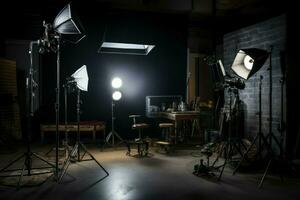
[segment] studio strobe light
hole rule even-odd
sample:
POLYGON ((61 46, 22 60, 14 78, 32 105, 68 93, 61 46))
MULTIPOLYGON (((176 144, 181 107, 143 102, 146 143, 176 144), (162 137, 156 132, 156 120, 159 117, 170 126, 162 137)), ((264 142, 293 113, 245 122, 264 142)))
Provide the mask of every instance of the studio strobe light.
MULTIPOLYGON (((110 139, 111 141, 110 145, 111 144, 113 147, 115 144, 115 137, 116 137, 121 141, 119 142, 123 142, 123 140, 119 134, 115 131, 115 122, 114 122, 116 118, 114 115, 115 102, 120 100, 122 97, 122 93, 118 90, 114 90, 112 94, 112 109, 111 107, 112 115, 111 121, 112 125, 112 129, 111 132, 107 135, 106 140, 106 144, 109 144, 110 139)), ((112 79, 111 84, 112 88, 116 89, 120 89, 121 88, 123 83, 122 81, 123 80, 118 77, 116 77, 112 79)))
POLYGON ((67 81, 66 85, 71 84, 76 86, 77 96, 77 109, 76 107, 77 113, 77 133, 76 142, 74 146, 70 151, 66 160, 63 165, 62 172, 59 178, 60 181, 65 174, 69 166, 71 158, 75 158, 77 154, 77 159, 76 159, 78 162, 83 161, 88 161, 92 160, 95 161, 98 166, 106 173, 106 178, 109 174, 105 169, 95 158, 87 149, 85 145, 80 141, 80 112, 81 114, 80 107, 81 102, 82 104, 80 97, 80 91, 88 91, 88 79, 89 81, 86 64, 84 65, 80 68, 68 78, 67 77, 67 81), (83 159, 86 154, 87 154, 92 158, 90 159, 83 159), (84 152, 81 156, 81 150, 85 151, 84 152))

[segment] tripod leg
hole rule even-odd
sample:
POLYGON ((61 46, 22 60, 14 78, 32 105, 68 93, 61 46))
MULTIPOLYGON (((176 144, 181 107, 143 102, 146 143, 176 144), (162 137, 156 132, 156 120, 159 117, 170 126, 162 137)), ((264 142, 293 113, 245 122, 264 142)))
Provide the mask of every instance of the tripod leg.
POLYGON ((105 169, 94 157, 87 149, 82 143, 79 143, 79 144, 86 152, 98 165, 98 167, 99 165, 106 174, 108 177, 109 174, 105 169))
POLYGON ((32 163, 32 158, 31 157, 32 153, 30 152, 31 153, 26 153, 25 163, 27 170, 27 175, 30 176, 31 175, 32 163))
POLYGON ((263 144, 266 144, 267 145, 267 149, 268 153, 272 156, 274 156, 274 151, 273 153, 272 147, 267 140, 268 140, 269 137, 271 137, 270 134, 266 137, 262 137, 263 139, 263 144))
POLYGON ((237 171, 241 164, 244 160, 246 155, 247 155, 254 145, 256 141, 258 138, 258 133, 249 147, 243 155, 242 158, 235 169, 234 168, 233 175, 237 172, 237 171))
POLYGON ((23 154, 16 159, 11 162, 0 170, 0 174, 2 172, 5 172, 5 170, 21 159, 21 158, 25 156, 26 154, 25 153, 23 154))
POLYGON ((66 172, 70 164, 70 158, 68 158, 65 165, 64 164, 63 171, 62 170, 61 174, 58 178, 58 182, 57 180, 58 184, 62 179, 66 172))
POLYGON ((112 135, 112 132, 111 132, 107 135, 106 139, 106 143, 108 143, 112 135))
POLYGON ((226 149, 227 151, 226 154, 227 152, 226 157, 224 163, 221 170, 220 174, 218 178, 218 180, 221 180, 222 175, 224 171, 226 165, 229 157, 231 153, 232 149, 231 145, 229 144, 225 145, 227 146, 226 149))
POLYGON ((267 175, 270 165, 272 161, 272 158, 271 158, 268 163, 267 167, 261 180, 259 184, 258 188, 262 188, 263 183, 266 175, 267 175))
POLYGON ((52 146, 48 152, 47 151, 45 155, 47 156, 47 155, 53 151, 53 150, 52 146))
POLYGON ((219 158, 224 150, 226 145, 225 143, 224 143, 221 148, 221 149, 216 158, 212 165, 213 168, 214 166, 219 159, 219 158))
POLYGON ((20 185, 22 180, 26 165, 27 165, 26 162, 27 162, 25 158, 24 164, 20 175, 20 176, 17 187, 17 191, 18 190, 20 189, 20 185))
POLYGON ((75 145, 71 151, 70 152, 68 156, 66 161, 65 161, 63 166, 62 169, 63 169, 60 176, 59 175, 58 181, 59 183, 65 174, 70 164, 70 160, 72 156, 74 156, 77 152, 78 144, 75 144, 75 145))
POLYGON ((58 178, 57 182, 59 183, 65 174, 70 164, 70 156, 68 156, 67 160, 66 160, 64 165, 62 169, 64 170, 62 171, 60 176, 58 178))
MULTIPOLYGON (((241 144, 246 151, 247 149, 247 148, 244 143, 243 140, 239 139, 239 144, 241 144)), ((242 155, 242 154, 241 153, 241 155, 242 155)))
POLYGON ((37 158, 41 160, 49 165, 53 167, 55 167, 55 165, 49 162, 37 154, 36 153, 32 153, 32 155, 33 155, 37 158))
POLYGON ((279 147, 281 155, 282 157, 282 154, 285 154, 285 152, 282 146, 278 140, 273 134, 272 136, 273 138, 278 147, 279 147))
POLYGON ((82 161, 86 153, 86 150, 81 157, 79 161, 82 161))
MULTIPOLYGON (((232 145, 242 157, 243 155, 242 151, 241 153, 240 145, 237 146, 236 144, 232 144, 232 145)), ((245 156, 245 159, 248 160, 246 157, 248 156, 245 156)))
POLYGON ((123 140, 117 133, 115 134, 120 141, 121 139, 121 143, 123 140))

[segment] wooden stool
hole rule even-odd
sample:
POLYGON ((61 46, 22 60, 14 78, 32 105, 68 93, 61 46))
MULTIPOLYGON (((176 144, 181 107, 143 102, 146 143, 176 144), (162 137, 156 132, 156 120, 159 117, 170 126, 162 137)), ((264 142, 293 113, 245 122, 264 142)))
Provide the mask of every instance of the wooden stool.
POLYGON ((172 123, 160 123, 159 126, 162 130, 162 134, 164 138, 165 141, 169 141, 169 143, 172 139, 172 136, 170 135, 172 132, 173 127, 174 129, 174 124, 172 123))
POLYGON ((127 146, 128 150, 126 153, 126 155, 130 156, 132 155, 131 153, 131 149, 133 145, 136 145, 137 149, 137 154, 139 157, 143 157, 148 155, 149 143, 145 140, 141 140, 137 141, 131 141, 127 142, 127 146))
POLYGON ((150 126, 148 124, 144 123, 139 123, 137 124, 133 124, 132 127, 133 130, 138 130, 139 136, 138 135, 138 140, 142 140, 142 136, 141 133, 142 135, 142 130, 147 128, 150 126))
POLYGON ((128 151, 126 154, 126 155, 130 155, 131 151, 131 147, 134 143, 137 147, 138 155, 141 156, 146 156, 148 153, 148 148, 149 146, 148 141, 144 140, 142 137, 142 130, 145 129, 149 128, 149 124, 145 123, 142 123, 138 122, 137 118, 141 118, 141 115, 131 115, 128 117, 133 119, 132 129, 134 130, 138 130, 138 138, 134 139, 134 141, 128 142, 127 145, 128 151))
POLYGON ((173 127, 174 129, 174 124, 172 123, 160 123, 159 126, 162 130, 162 134, 163 140, 157 141, 156 143, 160 148, 164 150, 164 152, 169 153, 170 151, 171 146, 173 142, 172 142, 173 140, 171 134, 173 127))

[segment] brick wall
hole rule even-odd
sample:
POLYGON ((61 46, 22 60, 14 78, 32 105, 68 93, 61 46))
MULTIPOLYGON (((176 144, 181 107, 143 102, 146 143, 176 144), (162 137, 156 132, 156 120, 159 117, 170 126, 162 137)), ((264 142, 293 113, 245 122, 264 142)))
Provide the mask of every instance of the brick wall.
MULTIPOLYGON (((279 136, 280 134, 277 128, 280 122, 281 112, 281 87, 280 80, 282 75, 280 54, 285 50, 286 42, 286 16, 282 15, 242 29, 224 35, 223 40, 223 58, 224 66, 228 72, 234 73, 230 69, 236 54, 240 49, 247 48, 258 48, 270 51, 270 46, 273 45, 272 58, 272 82, 273 86, 272 89, 273 93, 272 98, 272 116, 273 121, 272 125, 272 129, 275 136, 279 136)), ((262 132, 266 135, 269 131, 269 69, 269 58, 262 68, 251 77, 245 81, 246 85, 245 89, 239 91, 241 101, 242 99, 245 120, 244 125, 245 137, 254 137, 258 131, 258 125, 259 119, 257 114, 259 110, 259 80, 260 76, 263 76, 262 85, 262 132)), ((285 100, 285 93, 284 91, 284 102, 285 100)))

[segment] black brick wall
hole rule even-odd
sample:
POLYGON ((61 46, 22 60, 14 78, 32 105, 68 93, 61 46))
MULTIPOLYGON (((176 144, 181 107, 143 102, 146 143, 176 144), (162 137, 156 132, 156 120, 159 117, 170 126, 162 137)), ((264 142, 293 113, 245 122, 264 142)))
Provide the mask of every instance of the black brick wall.
MULTIPOLYGON (((272 131, 277 138, 280 134, 278 127, 281 117, 281 87, 280 80, 282 77, 281 59, 280 55, 285 51, 286 41, 286 15, 282 15, 263 22, 226 34, 223 38, 223 58, 224 66, 228 72, 233 73, 231 69, 230 69, 236 55, 239 50, 245 48, 258 48, 270 51, 270 47, 273 46, 272 55, 272 81, 273 85, 272 90, 272 120, 272 131)), ((258 116, 259 106, 259 80, 260 76, 263 76, 262 85, 262 131, 266 136, 269 132, 269 69, 270 62, 268 57, 268 59, 262 68, 251 77, 245 81, 246 85, 245 89, 239 91, 241 99, 243 103, 244 113, 244 129, 245 137, 253 138, 257 133, 259 120, 258 116)), ((286 100, 284 91, 284 106, 286 100)))

